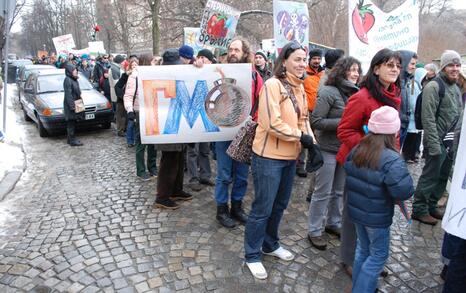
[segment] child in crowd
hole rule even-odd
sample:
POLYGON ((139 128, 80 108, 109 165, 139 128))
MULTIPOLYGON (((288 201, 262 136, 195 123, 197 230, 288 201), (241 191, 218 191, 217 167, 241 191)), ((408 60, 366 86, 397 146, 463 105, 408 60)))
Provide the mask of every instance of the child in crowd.
POLYGON ((345 164, 346 176, 346 190, 348 194, 348 208, 349 216, 356 226, 357 241, 352 278, 353 283, 352 292, 363 293, 372 293, 376 291, 378 277, 382 271, 389 254, 390 230, 396 200, 405 200, 411 197, 414 192, 413 181, 402 158, 396 148, 395 134, 399 132, 400 122, 398 111, 391 106, 382 106, 372 112, 368 124, 369 135, 365 136, 349 155, 345 164))

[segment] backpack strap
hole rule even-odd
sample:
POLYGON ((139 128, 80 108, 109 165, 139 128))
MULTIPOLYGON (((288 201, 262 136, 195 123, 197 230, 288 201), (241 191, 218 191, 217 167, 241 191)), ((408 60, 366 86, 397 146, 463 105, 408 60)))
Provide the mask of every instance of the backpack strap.
POLYGON ((441 77, 437 76, 433 79, 433 80, 437 82, 439 86, 439 93, 438 91, 439 97, 439 104, 437 108, 435 117, 438 117, 441 104, 445 95, 445 86, 444 82, 441 77))
POLYGON ((138 77, 136 77, 136 86, 135 91, 133 97, 133 104, 132 102, 133 107, 133 111, 134 111, 134 107, 136 96, 138 89, 138 77))

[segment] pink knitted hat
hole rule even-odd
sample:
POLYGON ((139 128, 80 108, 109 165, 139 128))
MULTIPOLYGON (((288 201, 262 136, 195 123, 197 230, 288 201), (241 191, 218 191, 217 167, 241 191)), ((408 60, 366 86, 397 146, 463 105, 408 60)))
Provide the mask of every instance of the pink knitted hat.
POLYGON ((397 110, 392 107, 388 106, 382 106, 372 112, 368 124, 368 128, 370 132, 377 134, 395 134, 399 131, 400 127, 400 123, 399 114, 397 110))

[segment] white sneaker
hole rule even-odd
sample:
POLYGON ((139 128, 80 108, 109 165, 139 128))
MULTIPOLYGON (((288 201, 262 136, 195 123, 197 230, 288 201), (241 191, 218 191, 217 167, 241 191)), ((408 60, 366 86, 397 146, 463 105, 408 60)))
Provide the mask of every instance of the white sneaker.
POLYGON ((284 247, 280 247, 277 249, 269 253, 263 252, 264 254, 274 256, 286 261, 290 261, 294 259, 294 255, 289 251, 283 248, 284 247))
POLYGON ((258 279, 266 279, 268 275, 262 263, 260 262, 254 262, 250 263, 246 262, 246 264, 253 276, 258 279))

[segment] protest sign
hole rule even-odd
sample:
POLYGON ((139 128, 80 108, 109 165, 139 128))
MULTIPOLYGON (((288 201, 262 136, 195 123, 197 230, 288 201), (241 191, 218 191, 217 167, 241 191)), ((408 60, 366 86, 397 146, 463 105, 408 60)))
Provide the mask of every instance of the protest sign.
POLYGON ((106 52, 103 41, 91 41, 93 42, 88 42, 88 47, 87 49, 89 53, 98 55, 99 54, 105 54, 106 52))
POLYGON ((236 27, 241 13, 233 7, 213 0, 209 0, 206 5, 201 22, 200 31, 198 37, 198 42, 201 46, 208 45, 217 48, 227 48, 235 34, 236 27))
POLYGON ((349 55, 354 57, 361 61, 363 70, 367 72, 372 58, 380 49, 387 48, 393 50, 409 50, 417 53, 419 38, 419 12, 418 1, 414 0, 408 0, 392 11, 388 13, 383 12, 374 4, 369 0, 348 0, 349 51, 349 55))
POLYGON ((197 42, 197 41, 200 30, 199 28, 189 27, 185 27, 184 30, 184 44, 189 46, 193 48, 195 56, 198 52, 204 48, 197 42))
POLYGON ((57 36, 59 37, 52 38, 57 54, 67 54, 71 49, 75 47, 75 43, 72 35, 70 34, 66 34, 68 35, 57 36))
POLYGON ((140 130, 142 142, 150 144, 203 142, 232 140, 234 136, 247 119, 251 109, 251 99, 252 69, 250 64, 217 64, 213 65, 206 65, 201 68, 187 65, 159 66, 138 66, 139 95, 140 115, 140 130))
POLYGON ((275 0, 273 3, 273 16, 274 32, 275 46, 279 53, 286 44, 292 41, 298 41, 307 51, 309 39, 309 15, 307 5, 306 3, 293 2, 287 1, 281 1, 275 0))
MULTIPOLYGON (((466 240, 466 152, 462 151, 458 151, 456 157, 451 185, 448 202, 446 207, 446 211, 442 221, 442 226, 445 231, 456 236, 466 240)), ((466 119, 463 118, 460 139, 458 147, 458 150, 466 150, 466 119)))

